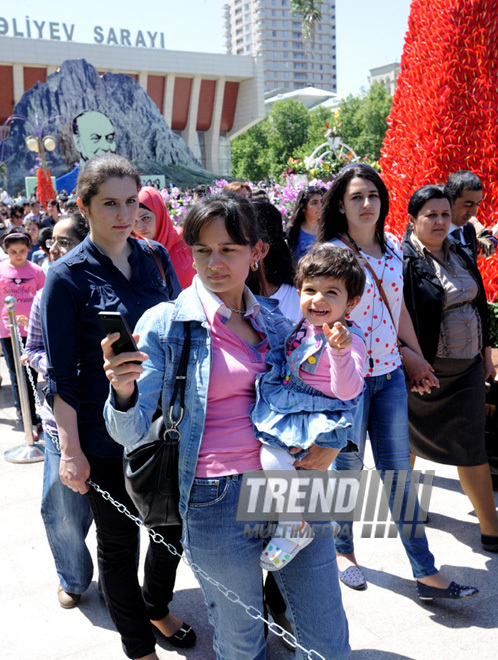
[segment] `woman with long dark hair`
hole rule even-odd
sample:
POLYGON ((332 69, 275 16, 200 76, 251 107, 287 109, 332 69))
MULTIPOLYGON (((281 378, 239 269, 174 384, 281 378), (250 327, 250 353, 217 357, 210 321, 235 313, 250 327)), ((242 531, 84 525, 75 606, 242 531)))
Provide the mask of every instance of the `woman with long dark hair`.
POLYGON ((261 238, 263 242, 262 253, 262 265, 261 274, 263 285, 261 294, 278 300, 280 311, 296 324, 301 318, 299 297, 294 284, 294 278, 295 270, 290 251, 285 238, 281 213, 274 205, 268 202, 258 200, 252 202, 257 216, 261 238))
MULTIPOLYGON (((372 167, 362 164, 347 165, 339 174, 325 196, 317 241, 348 247, 361 259, 366 277, 365 291, 359 303, 348 316, 364 333, 367 350, 367 364, 363 397, 356 410, 353 427, 354 441, 360 449, 357 453, 340 453, 332 465, 335 470, 362 470, 367 432, 370 440, 376 467, 383 477, 388 469, 394 473, 389 503, 393 507, 399 470, 407 473, 400 510, 393 514, 416 581, 418 596, 423 599, 442 598, 458 599, 476 595, 477 589, 453 583, 435 567, 434 558, 429 549, 422 522, 418 517, 418 502, 413 516, 408 516, 407 509, 411 483, 411 472, 408 443, 407 393, 399 348, 400 344, 404 345, 403 356, 411 386, 423 393, 438 385, 431 366, 424 359, 403 300, 402 256, 399 241, 383 230, 389 206, 388 192, 379 174, 372 167)), ((367 582, 356 561, 352 531, 353 523, 341 521, 341 531, 335 539, 341 580, 352 589, 364 589, 367 582)))
MULTIPOLYGON (((244 472, 261 469, 260 444, 254 435, 249 410, 255 399, 255 376, 269 368, 265 360, 270 348, 279 349, 291 327, 289 321, 275 310, 276 302, 254 296, 245 284, 249 271, 259 269, 262 248, 252 204, 241 197, 222 195, 200 199, 190 210, 184 225, 185 242, 192 247, 197 274, 191 287, 181 293, 176 303, 159 305, 145 314, 136 329, 140 337, 139 347, 146 351, 113 355, 111 338, 103 342, 106 371, 113 390, 104 410, 109 430, 115 439, 130 446, 139 442, 149 427, 159 396, 164 411, 168 411, 188 323, 191 336, 179 447, 180 509, 184 522, 184 543, 187 555, 203 572, 196 572, 215 629, 214 646, 218 660, 263 660, 266 656, 263 621, 256 614, 263 611, 262 569, 260 563, 264 539, 244 533, 246 522, 236 519, 244 472), (226 598, 215 583, 223 583, 231 597, 235 592, 245 605, 244 609, 234 597, 226 598)), ((275 578, 287 603, 293 629, 299 644, 322 655, 327 660, 346 660, 350 655, 347 620, 342 606, 333 541, 323 535, 300 552, 275 578)), ((314 445, 300 466, 325 470, 329 465, 329 450, 314 445)), ((302 649, 296 648, 296 658, 303 659, 302 649)))
POLYGON ((288 242, 293 256, 295 265, 299 260, 310 248, 315 241, 318 229, 324 192, 323 188, 315 186, 309 186, 302 189, 298 195, 290 218, 286 228, 288 242))

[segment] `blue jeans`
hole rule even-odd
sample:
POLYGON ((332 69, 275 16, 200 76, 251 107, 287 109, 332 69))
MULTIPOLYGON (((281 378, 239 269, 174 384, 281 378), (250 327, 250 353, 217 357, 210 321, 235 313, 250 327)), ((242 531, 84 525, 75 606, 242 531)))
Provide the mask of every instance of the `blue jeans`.
MULTIPOLYGON (((258 560, 265 541, 260 538, 244 538, 245 521, 235 521, 242 479, 242 474, 225 477, 194 480, 184 526, 184 546, 188 557, 210 576, 238 595, 255 615, 255 610, 263 613, 262 569, 258 560)), ((317 651, 327 660, 347 660, 350 655, 347 620, 342 604, 333 542, 331 538, 316 538, 283 569, 273 574, 287 605, 287 613, 298 641, 303 647, 317 651)), ((241 606, 230 601, 203 576, 196 573, 207 605, 210 619, 215 628, 214 647, 218 660, 261 660, 267 657, 263 623, 248 615, 241 606)), ((303 659, 302 651, 296 650, 295 659, 303 659)))
POLYGON ((82 594, 91 583, 93 572, 93 562, 85 542, 86 537, 93 518, 87 498, 79 493, 76 493, 61 483, 59 475, 60 453, 51 435, 45 431, 44 435, 46 449, 45 453, 41 513, 48 540, 55 563, 61 586, 67 593, 82 594))
MULTIPOLYGON (((402 368, 381 376, 366 378, 363 397, 354 413, 353 431, 359 451, 355 453, 339 453, 331 469, 338 470, 362 470, 367 431, 369 436, 376 468, 380 471, 382 478, 386 470, 407 470, 409 475, 406 481, 399 517, 395 520, 415 578, 427 577, 438 572, 434 564, 434 558, 429 549, 425 533, 419 538, 415 538, 415 532, 422 532, 422 522, 416 525, 404 520, 411 483, 411 471, 409 457, 407 395, 405 379, 402 368), (409 525, 410 535, 405 539, 401 534, 404 525, 409 525)), ((335 540, 336 552, 348 555, 354 551, 352 530, 353 522, 341 521, 341 530, 335 540)), ((392 508, 397 480, 395 472, 389 504, 392 508)), ((418 516, 418 503, 415 509, 415 521, 418 516)))

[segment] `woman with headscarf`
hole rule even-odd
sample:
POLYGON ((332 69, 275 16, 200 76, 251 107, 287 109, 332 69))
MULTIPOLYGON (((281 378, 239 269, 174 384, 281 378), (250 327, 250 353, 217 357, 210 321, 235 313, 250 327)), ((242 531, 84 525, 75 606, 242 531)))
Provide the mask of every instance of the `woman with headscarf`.
POLYGON ((191 250, 184 242, 182 237, 183 229, 175 227, 167 211, 166 205, 160 192, 150 186, 145 186, 139 192, 139 212, 134 231, 139 237, 159 242, 166 248, 182 288, 189 287, 195 274, 191 250))

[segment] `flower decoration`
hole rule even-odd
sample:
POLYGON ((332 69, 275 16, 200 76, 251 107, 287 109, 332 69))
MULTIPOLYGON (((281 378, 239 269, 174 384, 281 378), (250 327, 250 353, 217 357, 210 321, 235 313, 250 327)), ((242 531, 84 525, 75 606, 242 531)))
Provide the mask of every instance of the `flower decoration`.
MULTIPOLYGON (((408 200, 413 192, 423 185, 445 183, 449 174, 464 169, 476 173, 483 183, 484 199, 479 212, 479 221, 489 228, 498 222, 498 209, 494 202, 498 197, 498 72, 496 62, 498 47, 498 14, 494 0, 413 0, 401 63, 401 68, 380 161, 384 179, 390 193, 390 212, 387 223, 390 230, 401 237, 405 230, 408 200)), ((478 261, 488 297, 492 302, 498 299, 497 257, 478 261)))

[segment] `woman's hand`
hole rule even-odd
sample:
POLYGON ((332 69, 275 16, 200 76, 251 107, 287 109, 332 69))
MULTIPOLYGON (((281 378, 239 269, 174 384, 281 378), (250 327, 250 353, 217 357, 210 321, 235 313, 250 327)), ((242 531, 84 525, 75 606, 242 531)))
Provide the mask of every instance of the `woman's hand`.
POLYGON ((86 481, 90 476, 90 467, 88 461, 82 452, 72 457, 66 457, 62 451, 59 471, 59 475, 62 483, 75 492, 83 494, 90 490, 86 481))
MULTIPOLYGON (((331 465, 340 451, 339 449, 321 447, 316 445, 311 445, 306 456, 302 460, 293 462, 295 467, 318 470, 327 470, 331 465)), ((302 448, 296 447, 292 447, 289 452, 291 454, 295 454, 300 452, 302 448)))
POLYGON ((348 347, 352 344, 352 337, 347 327, 340 322, 334 322, 332 329, 325 323, 321 326, 325 337, 329 345, 333 348, 340 349, 348 347))
POLYGON ((486 347, 485 350, 484 361, 485 377, 485 381, 493 380, 494 382, 496 375, 496 369, 493 362, 492 351, 492 347, 486 347))
POLYGON ((29 319, 26 315, 22 315, 22 314, 17 316, 17 321, 18 325, 20 325, 24 327, 28 327, 29 323, 29 319))
MULTIPOLYGON (((120 337, 119 333, 111 333, 101 342, 104 358, 104 370, 115 392, 116 404, 119 410, 126 410, 129 406, 135 387, 135 382, 139 377, 143 371, 142 362, 148 359, 148 355, 142 351, 126 352, 116 355, 112 348, 113 343, 120 337)), ((139 335, 134 333, 133 338, 138 341, 139 335)))
POLYGON ((411 391, 418 392, 421 396, 425 393, 430 394, 432 387, 439 387, 439 382, 437 378, 434 374, 434 369, 425 359, 406 346, 404 346, 402 350, 404 366, 408 374, 411 386, 411 391))

